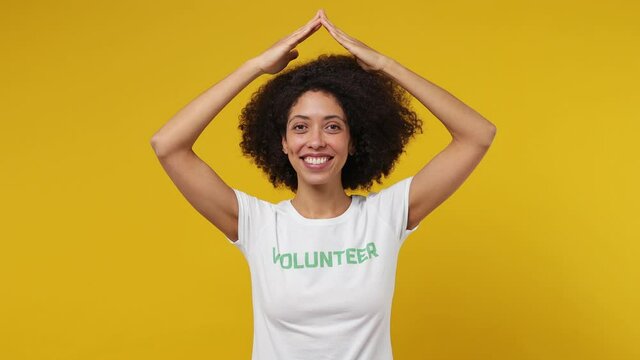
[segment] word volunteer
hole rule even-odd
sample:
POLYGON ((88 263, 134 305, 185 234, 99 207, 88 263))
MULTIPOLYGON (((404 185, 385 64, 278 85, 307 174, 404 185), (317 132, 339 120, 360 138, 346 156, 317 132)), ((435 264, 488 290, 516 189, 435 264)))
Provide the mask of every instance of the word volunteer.
POLYGON ((341 266, 345 264, 358 264, 370 259, 374 256, 378 258, 377 250, 374 243, 370 242, 363 248, 346 248, 345 250, 333 251, 321 251, 305 252, 304 255, 296 253, 278 253, 273 246, 273 263, 278 264, 284 269, 293 269, 341 266), (301 261, 304 256, 304 263, 301 261))

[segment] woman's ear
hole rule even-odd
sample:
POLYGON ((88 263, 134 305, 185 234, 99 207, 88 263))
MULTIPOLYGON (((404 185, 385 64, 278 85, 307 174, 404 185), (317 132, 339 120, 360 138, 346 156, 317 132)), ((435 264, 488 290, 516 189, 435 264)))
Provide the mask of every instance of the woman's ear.
POLYGON ((286 154, 288 154, 288 147, 287 145, 285 136, 282 136, 281 140, 283 153, 286 154))
POLYGON ((354 140, 350 140, 349 145, 349 153, 350 155, 354 155, 356 150, 356 147, 354 142, 352 141, 354 140))

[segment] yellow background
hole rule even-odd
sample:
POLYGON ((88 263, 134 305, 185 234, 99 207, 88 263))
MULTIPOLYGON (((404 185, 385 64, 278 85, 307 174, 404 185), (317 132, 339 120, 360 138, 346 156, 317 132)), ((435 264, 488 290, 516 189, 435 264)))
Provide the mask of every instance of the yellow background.
MULTIPOLYGON (((639 6, 636 1, 393 1, 389 2, 299 1, 210 1, 112 1, 90 4, 84 1, 5 1, 0 17, 1 126, 0 359, 249 359, 252 345, 252 314, 249 270, 241 253, 184 199, 161 168, 149 143, 151 136, 184 105, 249 59, 307 22, 320 6, 339 28, 444 88, 497 125, 498 132, 492 148, 462 187, 421 223, 421 228, 408 239, 400 254, 392 320, 393 351, 396 359, 640 359, 640 237, 639 224, 640 44, 639 6)), ((239 149, 238 113, 266 75, 253 82, 217 116, 196 143, 194 149, 229 185, 273 202, 293 196, 285 190, 275 190, 239 149)), ((425 121, 424 133, 411 142, 392 176, 375 191, 417 172, 447 144, 451 136, 437 119, 414 99, 414 107, 425 121)), ((299 63, 325 52, 346 52, 323 28, 299 46, 299 63)))

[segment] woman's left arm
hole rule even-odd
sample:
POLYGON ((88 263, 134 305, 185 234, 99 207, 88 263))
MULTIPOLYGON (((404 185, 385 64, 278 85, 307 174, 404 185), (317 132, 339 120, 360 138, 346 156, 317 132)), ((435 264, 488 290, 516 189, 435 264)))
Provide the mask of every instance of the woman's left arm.
POLYGON ((469 176, 486 153, 496 134, 496 127, 481 115, 446 91, 403 66, 396 61, 377 52, 358 40, 348 35, 331 23, 321 10, 321 22, 334 39, 354 55, 362 68, 369 71, 380 71, 391 78, 415 97, 433 114, 438 118, 452 135, 452 141, 423 167, 413 178, 409 193, 409 216, 407 229, 413 229, 423 219, 456 191, 469 176))
POLYGON ((407 228, 412 230, 423 219, 448 198, 462 185, 479 163, 489 148, 496 134, 496 126, 487 120, 474 110, 443 89, 425 79, 391 59, 383 69, 384 73, 392 78, 415 97, 439 119, 452 135, 452 141, 440 152, 435 156, 415 175, 411 184, 409 195, 409 216, 407 228))

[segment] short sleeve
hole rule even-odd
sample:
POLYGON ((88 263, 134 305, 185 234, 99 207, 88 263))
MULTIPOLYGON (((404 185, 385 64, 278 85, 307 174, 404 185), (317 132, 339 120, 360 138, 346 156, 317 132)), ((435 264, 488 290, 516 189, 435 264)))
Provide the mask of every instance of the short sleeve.
POLYGON ((244 255, 247 256, 253 241, 255 241, 260 229, 269 219, 269 214, 271 211, 271 203, 267 202, 237 189, 233 189, 238 202, 238 239, 230 239, 225 234, 225 237, 230 243, 239 248, 244 255))
POLYGON ((414 177, 412 176, 399 181, 392 185, 379 191, 371 196, 370 200, 381 220, 388 224, 396 235, 397 240, 401 246, 405 239, 419 227, 419 224, 412 229, 407 230, 409 207, 409 195, 410 185, 414 177))

